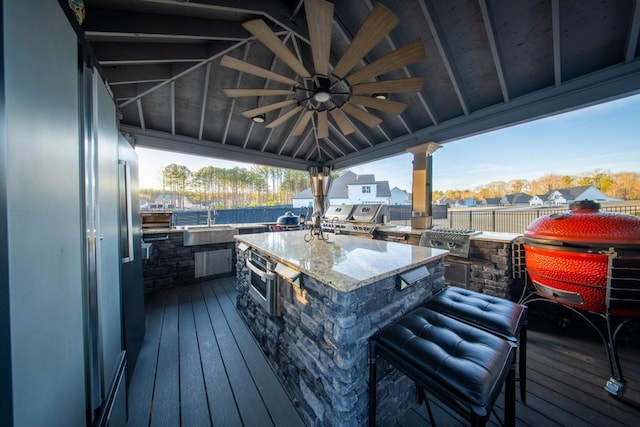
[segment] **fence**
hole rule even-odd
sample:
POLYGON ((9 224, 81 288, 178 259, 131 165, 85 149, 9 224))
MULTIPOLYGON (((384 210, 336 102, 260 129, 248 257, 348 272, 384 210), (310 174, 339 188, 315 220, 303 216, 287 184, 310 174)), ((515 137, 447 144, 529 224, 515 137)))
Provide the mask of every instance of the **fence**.
MULTIPOLYGON (((433 219, 433 225, 449 228, 499 232, 523 233, 529 224, 539 217, 567 211, 567 206, 550 208, 494 209, 480 209, 476 208, 464 209, 449 209, 445 219, 433 219)), ((218 210, 215 219, 215 224, 248 223, 266 223, 275 222, 278 217, 291 210, 295 215, 310 214, 306 208, 293 208, 289 205, 218 210)), ((207 224, 207 210, 200 211, 173 211, 173 226, 207 224)), ((390 222, 403 225, 410 225, 412 207, 408 205, 389 205, 388 209, 390 222)), ((601 211, 629 214, 640 216, 640 204, 633 204, 617 204, 609 206, 602 206, 601 211)))
MULTIPOLYGON (((274 206, 252 207, 231 209, 217 210, 215 220, 215 224, 252 223, 275 223, 278 217, 291 210, 296 215, 303 214, 307 214, 307 208, 294 208, 290 205, 282 205, 280 206, 274 206)), ((180 210, 174 210, 172 217, 172 226, 198 225, 207 224, 208 212, 205 210, 184 211, 180 210)))
MULTIPOLYGON (((449 209, 446 219, 433 219, 433 225, 449 228, 499 232, 523 233, 531 222, 540 217, 555 213, 562 213, 568 210, 567 206, 550 208, 548 207, 542 208, 502 209, 449 209)), ((395 223, 403 223, 410 226, 411 206, 390 206, 390 219, 395 223)), ((640 204, 629 204, 623 205, 617 204, 609 206, 602 206, 601 211, 627 214, 640 216, 640 204)))

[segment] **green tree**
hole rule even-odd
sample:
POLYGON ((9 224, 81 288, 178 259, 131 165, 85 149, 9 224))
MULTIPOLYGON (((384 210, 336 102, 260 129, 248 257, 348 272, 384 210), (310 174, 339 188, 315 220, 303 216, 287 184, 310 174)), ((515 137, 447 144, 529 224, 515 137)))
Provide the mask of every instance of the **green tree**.
POLYGON ((189 185, 190 185, 191 172, 185 165, 169 164, 163 170, 163 189, 168 191, 175 202, 176 207, 184 208, 184 197, 189 185))

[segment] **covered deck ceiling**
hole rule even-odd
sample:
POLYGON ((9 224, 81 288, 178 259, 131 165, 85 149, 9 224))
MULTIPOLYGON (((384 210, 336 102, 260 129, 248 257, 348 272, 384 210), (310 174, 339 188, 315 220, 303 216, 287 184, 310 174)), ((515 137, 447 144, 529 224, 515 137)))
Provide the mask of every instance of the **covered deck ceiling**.
MULTIPOLYGON (((303 0, 85 0, 86 18, 82 26, 121 112, 121 131, 135 138, 135 145, 216 158, 303 170, 313 166, 327 166, 339 169, 405 152, 409 148, 429 142, 442 143, 629 95, 640 93, 640 0, 478 0, 450 1, 386 0, 380 1, 400 22, 352 68, 358 70, 417 38, 422 40, 426 56, 422 60, 368 79, 372 82, 423 76, 424 80, 417 92, 388 94, 389 100, 408 104, 401 114, 365 109, 383 121, 370 127, 347 115, 354 132, 345 135, 340 125, 329 116, 327 137, 318 137, 316 115, 298 137, 294 131, 308 105, 299 95, 274 95, 230 98, 222 90, 252 88, 290 90, 296 87, 220 65, 225 54, 296 81, 296 85, 306 87, 310 84, 241 25, 261 17, 295 57, 310 70, 314 64, 303 0), (240 113, 288 99, 295 101, 286 107, 266 112, 266 123, 258 124, 240 113), (265 127, 298 105, 305 106, 276 128, 265 127)), ((328 69, 333 70, 375 6, 371 0, 334 1, 328 69)))

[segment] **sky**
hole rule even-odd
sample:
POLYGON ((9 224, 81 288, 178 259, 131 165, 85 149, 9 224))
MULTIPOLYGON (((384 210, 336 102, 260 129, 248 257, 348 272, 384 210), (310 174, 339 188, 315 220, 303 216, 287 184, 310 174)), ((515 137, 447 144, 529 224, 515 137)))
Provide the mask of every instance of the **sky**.
MULTIPOLYGON (((640 95, 625 98, 503 129, 446 143, 433 154, 433 189, 438 190, 470 190, 493 181, 509 181, 515 179, 533 180, 548 174, 573 175, 592 172, 597 169, 614 173, 623 171, 640 173, 640 95)), ((140 147, 135 149, 139 156, 140 188, 161 188, 161 170, 167 165, 173 163, 186 166, 193 172, 208 165, 223 168, 251 168, 251 164, 221 160, 147 149, 140 147)), ((348 168, 356 174, 374 174, 377 181, 389 181, 390 188, 396 187, 411 191, 412 154, 407 153, 377 161, 348 168)))

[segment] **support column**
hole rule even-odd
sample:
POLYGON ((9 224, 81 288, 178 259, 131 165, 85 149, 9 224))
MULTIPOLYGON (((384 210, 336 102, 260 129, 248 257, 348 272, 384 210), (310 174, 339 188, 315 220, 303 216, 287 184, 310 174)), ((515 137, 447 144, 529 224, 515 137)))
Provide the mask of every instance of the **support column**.
POLYGON ((328 206, 328 193, 332 180, 330 167, 323 167, 321 170, 317 167, 310 167, 308 170, 310 176, 311 192, 313 196, 314 209, 311 217, 312 221, 312 224, 317 225, 317 229, 319 230, 321 220, 328 206))
POLYGON ((432 222, 432 155, 441 145, 432 142, 413 147, 406 150, 413 154, 413 169, 412 192, 412 208, 411 227, 421 229, 431 228, 432 222))

